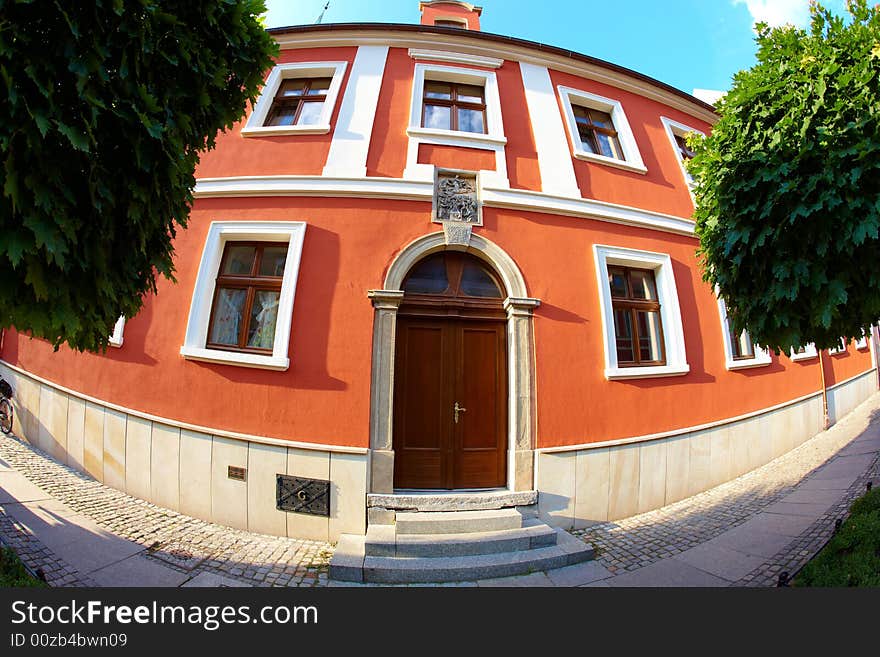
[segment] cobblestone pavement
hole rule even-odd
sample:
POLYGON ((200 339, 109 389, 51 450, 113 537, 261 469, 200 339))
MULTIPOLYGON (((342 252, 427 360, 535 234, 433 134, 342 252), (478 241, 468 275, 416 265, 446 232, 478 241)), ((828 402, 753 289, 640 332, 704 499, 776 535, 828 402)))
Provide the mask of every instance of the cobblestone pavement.
MULTIPOLYGON (((325 584, 333 547, 327 543, 262 535, 206 522, 159 507, 106 486, 56 461, 35 447, 8 436, 0 436, 0 458, 48 494, 79 513, 90 518, 106 531, 144 546, 148 557, 181 572, 190 574, 213 573, 255 586, 313 586, 325 584)), ((31 570, 41 569, 51 585, 95 585, 32 536, 10 513, 10 508, 0 508, 0 541, 14 549, 31 570)))
MULTIPOLYGON (((878 399, 875 395, 855 411, 825 432, 767 464, 720 486, 660 509, 616 521, 597 524, 571 533, 598 548, 598 560, 612 574, 631 572, 704 543, 747 521, 766 507, 792 492, 802 480, 857 437, 868 424, 870 411, 876 407, 878 399)), ((871 466, 852 486, 843 497, 813 524, 772 558, 734 584, 738 586, 775 586, 780 572, 786 571, 792 576, 823 546, 833 532, 835 519, 845 517, 852 500, 865 492, 866 482, 880 478, 880 454, 871 466)))

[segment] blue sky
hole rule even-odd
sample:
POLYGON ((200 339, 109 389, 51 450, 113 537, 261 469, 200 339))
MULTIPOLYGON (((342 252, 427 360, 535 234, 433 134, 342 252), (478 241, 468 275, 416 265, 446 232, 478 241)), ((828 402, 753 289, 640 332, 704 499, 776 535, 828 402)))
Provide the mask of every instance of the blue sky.
MULTIPOLYGON (((758 19, 774 24, 789 22, 802 26, 808 22, 808 0, 613 0, 609 3, 586 0, 485 0, 473 3, 483 7, 481 26, 483 31, 517 37, 573 50, 633 69, 690 93, 694 88, 727 90, 734 72, 752 65, 755 51, 753 25, 758 19)), ((323 22, 380 22, 419 23, 418 0, 331 0, 323 22)), ((272 27, 314 23, 327 0, 267 0, 267 26, 272 27)), ((839 12, 843 10, 844 0, 824 0, 823 4, 839 12)))

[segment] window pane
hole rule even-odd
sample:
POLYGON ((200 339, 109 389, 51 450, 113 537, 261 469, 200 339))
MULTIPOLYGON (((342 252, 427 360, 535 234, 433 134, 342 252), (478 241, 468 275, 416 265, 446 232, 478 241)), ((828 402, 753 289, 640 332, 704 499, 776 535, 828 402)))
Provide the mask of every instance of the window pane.
POLYGON ((488 273, 478 265, 474 263, 465 261, 463 268, 460 285, 461 292, 469 296, 488 298, 501 298, 502 295, 497 285, 488 273))
POLYGON ((430 99, 442 99, 451 100, 452 96, 451 85, 447 83, 429 82, 426 81, 424 88, 424 97, 430 99))
POLYGON ((424 127, 435 129, 451 129, 451 107, 430 105, 425 104, 425 112, 424 127))
MULTIPOLYGON (((751 339, 747 332, 743 331, 739 336, 731 335, 731 347, 733 358, 750 358, 754 357, 754 351, 751 339)), ((730 329, 730 325, 728 323, 728 329, 730 329)))
POLYGON ((284 97, 298 96, 302 95, 307 79, 300 78, 298 79, 289 79, 283 81, 280 87, 280 94, 284 97))
POLYGON ((590 153, 598 154, 596 147, 594 144, 595 135, 593 130, 580 125, 579 128, 579 132, 582 148, 586 151, 590 153))
POLYGON ((636 270, 630 270, 630 274, 632 287, 632 298, 657 301, 657 295, 653 272, 636 270))
POLYGON ((284 126, 293 125, 296 113, 296 105, 285 105, 279 108, 273 108, 265 125, 270 126, 284 126))
POLYGON ((485 133, 482 110, 463 109, 459 108, 457 111, 458 130, 461 131, 476 133, 485 133))
POLYGON ((250 347, 269 349, 273 348, 280 293, 276 291, 259 290, 255 292, 251 313, 247 344, 250 347))
POLYGON ((297 125, 312 125, 320 123, 321 114, 324 105, 324 101, 314 101, 312 102, 303 102, 301 111, 297 121, 297 125))
POLYGON ((612 297, 626 298, 628 296, 626 279, 624 270, 615 268, 609 268, 608 276, 612 297))
POLYGON ((444 292, 448 287, 448 280, 445 262, 443 255, 438 255, 429 257, 417 264, 409 275, 404 285, 404 291, 416 294, 438 294, 444 292))
POLYGON ((618 363, 630 363, 635 362, 635 357, 633 349, 633 334, 631 320, 631 314, 629 310, 621 309, 614 309, 614 322, 618 363))
POLYGON ((264 276, 281 277, 283 276, 287 253, 287 246, 280 246, 278 247, 268 247, 264 248, 262 259, 260 264, 259 275, 264 276))
POLYGON ((311 81, 311 84, 307 95, 311 96, 318 95, 325 95, 331 83, 331 78, 319 78, 311 81))
POLYGON ((639 355, 641 361, 662 361, 662 351, 660 343, 661 336, 660 325, 660 317, 659 312, 653 311, 636 311, 639 334, 639 355))
POLYGON ((228 245, 226 251, 226 257, 223 268, 222 273, 230 275, 249 275, 252 273, 256 250, 255 246, 248 246, 228 245))
POLYGON ((599 146, 600 154, 609 157, 622 160, 623 159, 617 138, 601 133, 596 132, 596 136, 599 146))
POLYGON ((594 125, 611 130, 615 129, 610 114, 596 110, 590 110, 589 115, 591 120, 594 125))
POLYGON ((246 290, 221 288, 218 292, 212 314, 212 320, 211 333, 209 337, 210 343, 234 346, 238 346, 238 336, 247 294, 246 290))
POLYGON ((470 103, 483 103, 483 88, 479 86, 465 85, 460 85, 457 89, 457 100, 470 103))

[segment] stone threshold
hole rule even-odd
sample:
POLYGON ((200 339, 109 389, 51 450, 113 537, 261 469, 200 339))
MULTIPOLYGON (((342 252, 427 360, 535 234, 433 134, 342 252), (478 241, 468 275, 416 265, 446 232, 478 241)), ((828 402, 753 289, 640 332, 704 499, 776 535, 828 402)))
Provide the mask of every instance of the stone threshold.
POLYGON ((489 510, 533 505, 537 503, 538 495, 536 490, 526 491, 493 490, 493 491, 444 492, 404 492, 392 494, 367 494, 367 507, 399 511, 419 511, 423 512, 489 510))

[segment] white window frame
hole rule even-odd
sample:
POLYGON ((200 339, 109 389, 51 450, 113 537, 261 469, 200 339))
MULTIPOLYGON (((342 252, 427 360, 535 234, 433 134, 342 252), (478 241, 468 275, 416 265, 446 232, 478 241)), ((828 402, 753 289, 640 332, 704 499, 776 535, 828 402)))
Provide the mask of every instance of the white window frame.
POLYGON ((588 92, 561 85, 557 87, 563 110, 566 125, 571 142, 574 158, 599 163, 643 174, 648 173, 621 103, 616 100, 607 98, 588 92), (573 104, 604 112, 610 115, 620 143, 624 158, 623 160, 592 153, 583 148, 573 110, 573 104))
POLYGON ((753 351, 753 358, 734 359, 731 346, 731 336, 729 320, 727 314, 726 305, 721 297, 717 297, 717 302, 721 321, 726 368, 728 370, 746 369, 767 366, 772 363, 772 359, 769 350, 762 348, 757 345, 749 338, 751 342, 753 351))
POLYGON ((857 350, 867 350, 869 347, 868 338, 867 336, 863 336, 855 341, 855 346, 857 350))
POLYGON ((798 354, 792 349, 790 352, 790 359, 795 362, 809 360, 815 358, 819 355, 814 343, 808 343, 805 347, 805 352, 802 354, 798 354))
POLYGON ((417 62, 414 66, 410 116, 407 131, 408 139, 407 162, 403 178, 430 181, 434 179, 434 165, 418 163, 419 144, 431 144, 488 150, 495 153, 495 170, 483 170, 482 182, 491 182, 493 186, 505 188, 509 187, 505 150, 507 139, 504 133, 500 96, 495 72, 431 63, 417 62), (486 110, 486 133, 433 129, 421 127, 425 79, 432 81, 442 81, 483 87, 486 110))
POLYGON ((685 137, 690 133, 695 133, 705 137, 705 133, 701 131, 663 116, 661 116, 661 121, 664 127, 671 146, 678 162, 685 182, 690 190, 693 189, 695 182, 686 169, 685 163, 675 139, 676 136, 685 137))
POLYGON ((495 72, 426 63, 416 63, 414 67, 413 91, 409 124, 407 131, 408 136, 424 136, 436 138, 446 138, 450 140, 451 145, 462 145, 474 147, 474 142, 478 144, 506 144, 507 140, 504 134, 499 91, 495 72), (476 133, 472 132, 424 128, 422 124, 424 85, 426 79, 430 81, 438 81, 479 86, 483 88, 486 108, 486 133, 476 133), (463 144, 453 143, 459 140, 472 143, 463 144))
POLYGON ((290 63, 276 65, 269 74, 260 96, 250 116, 241 131, 241 135, 246 137, 257 136, 300 134, 325 134, 331 131, 330 122, 341 88, 347 62, 332 62, 290 63), (318 122, 314 124, 285 126, 268 126, 264 125, 282 81, 290 78, 332 77, 318 122))
POLYGON ((109 339, 110 346, 120 348, 123 346, 124 338, 124 328, 126 320, 124 316, 120 316, 114 325, 114 329, 109 339))
POLYGON ((604 245, 594 245, 594 254, 604 340, 605 376, 610 380, 645 378, 685 375, 689 372, 680 309, 671 258, 665 254, 604 245), (666 364, 657 366, 620 367, 617 359, 616 340, 613 318, 613 306, 608 278, 608 265, 615 265, 648 269, 654 272, 663 330, 666 364))
POLYGON ((849 341, 842 338, 841 337, 840 342, 844 346, 833 347, 828 349, 828 355, 838 355, 847 353, 849 341))
POLYGON ((184 343, 180 350, 181 355, 187 359, 240 366, 280 370, 287 370, 290 363, 288 354, 296 286, 306 226, 306 222, 288 222, 216 221, 210 225, 193 292, 184 343), (272 355, 267 355, 229 351, 206 347, 216 281, 226 243, 237 241, 288 242, 288 250, 280 293, 279 306, 272 355))

